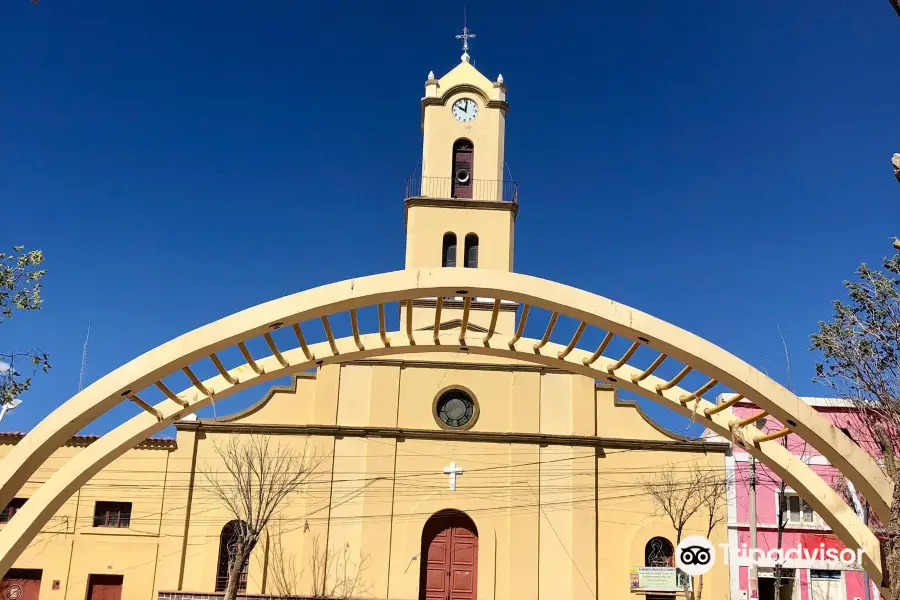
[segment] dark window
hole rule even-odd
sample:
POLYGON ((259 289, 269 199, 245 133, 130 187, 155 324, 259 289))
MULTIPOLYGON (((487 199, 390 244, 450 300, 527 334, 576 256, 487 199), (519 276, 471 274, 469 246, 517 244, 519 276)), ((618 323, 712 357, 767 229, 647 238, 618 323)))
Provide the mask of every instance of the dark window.
POLYGON ((442 249, 442 267, 456 267, 456 257, 457 239, 455 233, 445 233, 443 238, 442 249))
POLYGON ((465 238, 464 246, 465 254, 464 252, 465 267, 470 268, 478 268, 478 249, 479 243, 478 236, 474 234, 468 234, 465 238))
POLYGON ((129 528, 132 508, 132 503, 125 502, 97 501, 95 507, 93 526, 97 527, 129 528))
POLYGON ((648 541, 645 547, 645 567, 674 567, 674 548, 672 544, 668 539, 661 537, 654 537, 648 541))
POLYGON ((828 579, 841 580, 841 570, 828 570, 810 569, 810 579, 828 579))
POLYGON ((20 510, 25 503, 27 499, 23 498, 13 498, 0 514, 0 523, 7 523, 18 510, 20 510))
POLYGON ((443 424, 450 428, 460 428, 469 425, 476 416, 476 406, 472 398, 464 391, 457 389, 453 389, 442 394, 435 404, 435 410, 437 416, 443 424))
MULTIPOLYGON (((663 537, 654 537, 649 540, 645 546, 645 567, 674 567, 674 547, 670 541, 663 537)), ((669 593, 661 593, 657 594, 647 594, 644 600, 674 600, 676 595, 669 593)))
MULTIPOLYGON (((216 592, 224 592, 227 586, 229 569, 235 557, 238 545, 238 528, 240 521, 235 520, 226 524, 223 528, 221 533, 215 589, 216 592)), ((238 592, 246 592, 247 576, 249 561, 249 556, 243 565, 238 588, 238 592)))

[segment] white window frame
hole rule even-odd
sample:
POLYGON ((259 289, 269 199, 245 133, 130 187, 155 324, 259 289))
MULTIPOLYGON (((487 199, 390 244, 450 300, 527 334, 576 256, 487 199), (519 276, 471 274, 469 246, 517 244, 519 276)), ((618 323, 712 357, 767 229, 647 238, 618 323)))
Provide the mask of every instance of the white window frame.
MULTIPOLYGON (((784 494, 787 518, 784 523, 784 527, 797 528, 808 528, 821 529, 828 527, 821 518, 804 499, 791 488, 786 488, 784 494), (799 519, 793 519, 791 515, 790 503, 793 498, 797 498, 799 519), (808 511, 809 519, 804 518, 808 511)), ((776 491, 775 497, 776 509, 776 525, 780 519, 781 507, 779 502, 781 495, 776 491)))

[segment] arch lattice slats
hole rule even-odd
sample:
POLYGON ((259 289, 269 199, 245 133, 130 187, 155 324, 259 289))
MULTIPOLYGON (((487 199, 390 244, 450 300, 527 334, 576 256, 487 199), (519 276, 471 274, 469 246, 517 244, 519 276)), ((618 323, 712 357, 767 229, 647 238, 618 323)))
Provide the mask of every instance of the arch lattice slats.
POLYGON ((211 402, 268 381, 320 365, 407 352, 441 352, 465 344, 470 353, 525 360, 606 381, 694 418, 723 436, 733 437, 808 500, 846 545, 864 550, 864 567, 876 581, 882 581, 880 550, 874 535, 826 482, 775 440, 764 440, 752 423, 739 421, 732 413, 702 398, 717 384, 751 400, 825 455, 866 497, 881 519, 888 516, 892 486, 873 459, 798 397, 741 360, 705 340, 658 319, 583 290, 519 274, 473 269, 427 269, 394 272, 331 284, 258 305, 185 334, 125 364, 64 403, 32 430, 0 464, 0 505, 6 503, 52 452, 86 425, 127 398, 147 408, 89 446, 51 476, 14 518, 0 532, 0 572, 5 572, 15 558, 67 498, 93 475, 134 445, 211 402), (201 381, 190 367, 228 348, 260 338, 270 343, 272 330, 320 319, 327 323, 328 316, 397 301, 411 308, 413 299, 460 296, 508 300, 540 308, 607 332, 606 345, 610 335, 626 338, 631 344, 626 352, 610 358, 598 350, 585 350, 569 344, 511 336, 448 332, 434 338, 430 332, 385 333, 383 320, 367 330, 354 322, 354 335, 289 349, 270 346, 274 354, 230 368, 217 364, 218 375, 201 381), (192 386, 152 406, 137 402, 146 388, 159 389, 163 379, 178 371, 186 374, 192 386), (663 380, 652 373, 662 360, 681 362, 684 372, 704 373, 709 383, 687 391, 678 385, 683 375, 663 380), (646 346, 660 354, 648 368, 629 365, 637 348, 646 346))

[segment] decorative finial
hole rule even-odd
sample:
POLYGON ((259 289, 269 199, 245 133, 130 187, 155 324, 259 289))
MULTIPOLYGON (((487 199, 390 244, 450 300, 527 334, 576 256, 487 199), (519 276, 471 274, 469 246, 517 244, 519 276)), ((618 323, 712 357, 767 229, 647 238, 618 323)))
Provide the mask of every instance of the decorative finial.
POLYGON ((434 80, 435 76, 433 71, 429 71, 428 75, 428 79, 429 81, 434 80))
POLYGON ((502 75, 503 74, 499 74, 497 78, 497 83, 504 83, 504 79, 502 75))
POLYGON ((477 36, 469 31, 467 25, 467 10, 464 5, 464 24, 463 33, 460 35, 456 35, 455 38, 463 40, 463 53, 460 59, 464 62, 469 62, 470 58, 468 53, 469 47, 469 40, 473 39, 477 36))

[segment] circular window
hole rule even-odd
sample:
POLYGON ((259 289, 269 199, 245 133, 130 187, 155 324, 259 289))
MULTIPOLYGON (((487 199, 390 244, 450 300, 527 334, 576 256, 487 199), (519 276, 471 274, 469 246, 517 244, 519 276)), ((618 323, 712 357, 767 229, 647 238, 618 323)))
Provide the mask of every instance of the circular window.
POLYGON ((453 388, 444 391, 438 395, 434 403, 434 416, 441 427, 447 429, 467 429, 474 425, 478 415, 478 405, 468 391, 457 388, 453 388))

